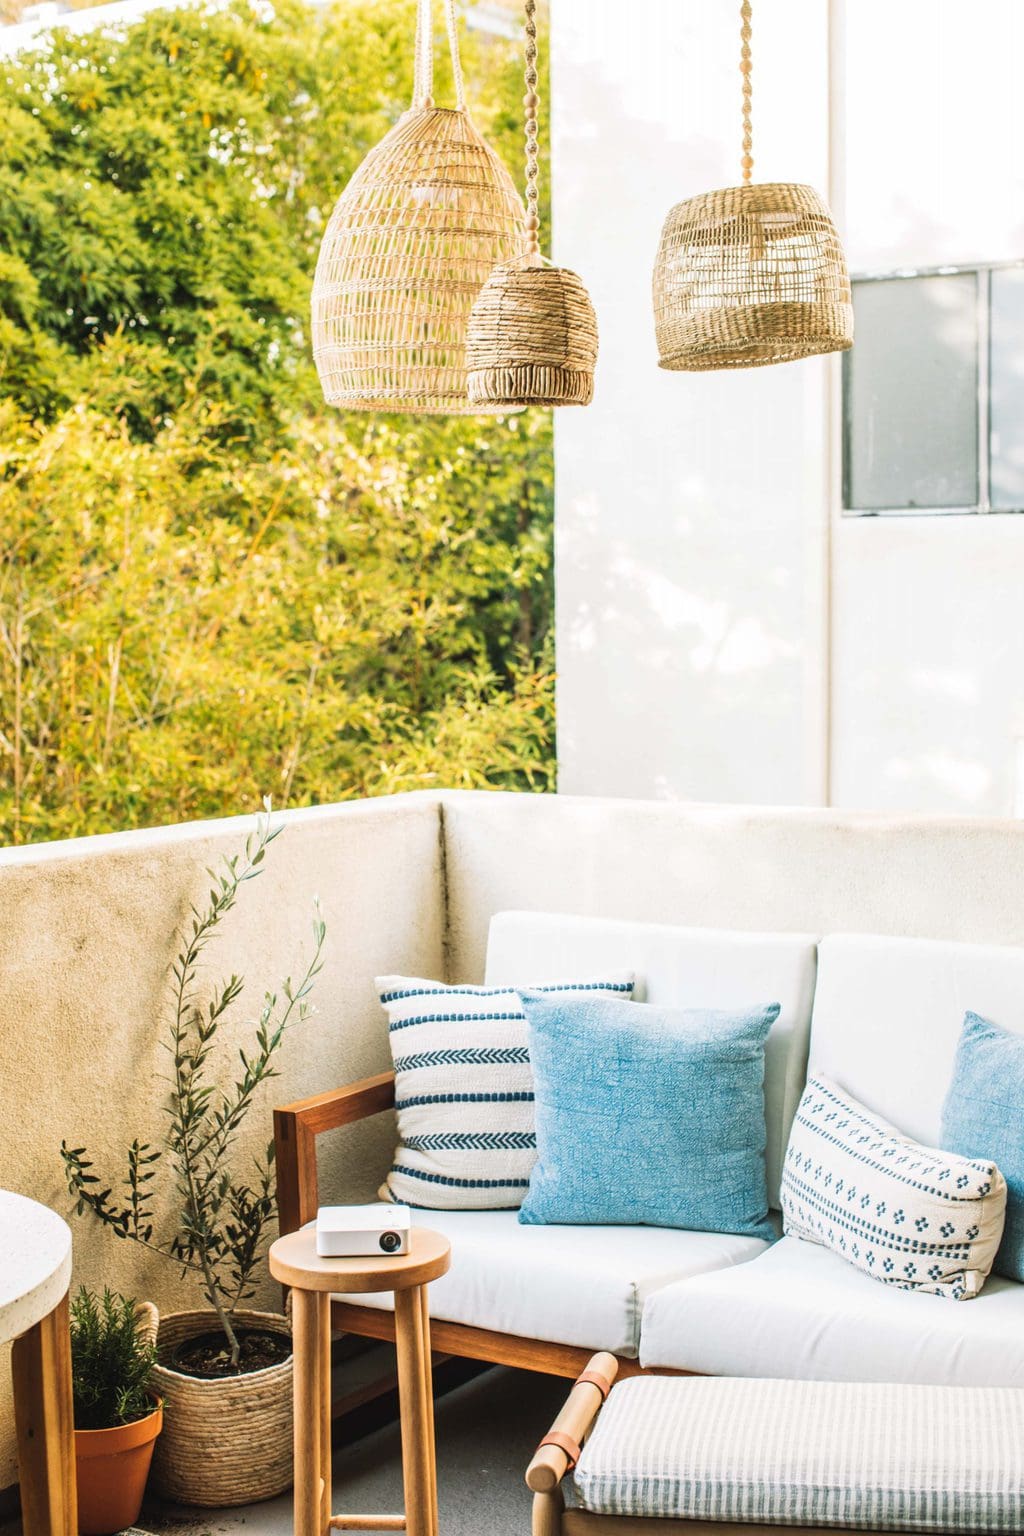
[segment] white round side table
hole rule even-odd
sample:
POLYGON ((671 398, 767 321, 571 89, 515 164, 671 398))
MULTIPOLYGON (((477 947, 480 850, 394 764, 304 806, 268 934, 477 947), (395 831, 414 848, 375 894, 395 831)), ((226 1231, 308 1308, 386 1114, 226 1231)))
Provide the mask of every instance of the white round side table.
POLYGON ((66 1222, 42 1204, 13 1193, 0 1190, 0 1342, 13 1341, 12 1368, 22 1514, 24 1536, 78 1536, 70 1340, 68 1320, 68 1292, 71 1274, 71 1232, 66 1222))

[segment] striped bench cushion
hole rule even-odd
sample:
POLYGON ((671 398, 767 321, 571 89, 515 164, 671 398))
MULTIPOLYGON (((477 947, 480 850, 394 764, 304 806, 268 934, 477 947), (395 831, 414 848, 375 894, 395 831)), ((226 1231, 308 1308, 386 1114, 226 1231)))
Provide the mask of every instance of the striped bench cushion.
POLYGON ((588 1511, 607 1514, 894 1531, 967 1532, 1020 1532, 1024 1525, 1024 1392, 1013 1388, 970 1388, 828 1382, 655 1377, 631 1379, 615 1385, 573 1474, 578 1501, 588 1511))
MULTIPOLYGON (((416 978, 385 976, 375 980, 389 1023, 389 1037, 395 1068, 399 1142, 390 1172, 380 1190, 381 1198, 420 1207, 452 1210, 514 1208, 522 1203, 536 1157, 533 1083, 529 1060, 527 1024, 517 990, 507 986, 451 986, 416 978)), ((592 980, 556 982, 534 988, 556 997, 588 994, 632 996, 634 974, 614 971, 592 980)))

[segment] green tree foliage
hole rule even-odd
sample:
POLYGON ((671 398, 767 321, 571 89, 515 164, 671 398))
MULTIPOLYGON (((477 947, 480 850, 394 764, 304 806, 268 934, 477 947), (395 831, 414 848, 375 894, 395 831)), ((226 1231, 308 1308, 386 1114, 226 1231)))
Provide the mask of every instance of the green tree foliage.
MULTIPOLYGON (((294 1, 229 0, 228 5, 155 12, 128 28, 53 34, 44 48, 5 64, 0 93, 0 806, 8 838, 19 841, 227 812, 271 789, 279 803, 304 803, 434 784, 550 786, 553 705, 550 663, 552 456, 548 413, 500 419, 391 418, 332 413, 322 404, 306 337, 310 280, 326 216, 353 169, 409 103, 414 0, 341 0, 325 11, 294 1)), ((470 35, 465 52, 475 118, 519 173, 520 67, 516 44, 470 35)), ((439 58, 437 99, 445 100, 447 67, 439 58)))

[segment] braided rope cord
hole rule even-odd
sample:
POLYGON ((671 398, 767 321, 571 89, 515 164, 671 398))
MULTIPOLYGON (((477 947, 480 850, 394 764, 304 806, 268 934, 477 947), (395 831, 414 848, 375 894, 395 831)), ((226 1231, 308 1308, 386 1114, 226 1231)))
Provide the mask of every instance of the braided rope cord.
POLYGON ((751 110, 752 90, 751 73, 752 69, 751 52, 751 0, 742 0, 740 9, 741 19, 741 54, 740 69, 742 76, 742 120, 743 124, 741 165, 743 184, 750 184, 753 166, 751 110))
POLYGON ((539 190, 538 109, 539 105, 537 53, 536 0, 525 0, 525 93, 523 102, 525 111, 526 183, 526 257, 539 257, 539 190))
POLYGON ((455 0, 446 0, 445 14, 453 71, 457 110, 465 111, 464 85, 461 64, 455 8, 455 0))
MULTIPOLYGON (((418 0, 416 38, 414 60, 414 83, 413 106, 433 106, 433 0, 418 0)), ((445 19, 452 65, 457 111, 465 110, 465 98, 455 11, 455 0, 445 0, 445 19)))

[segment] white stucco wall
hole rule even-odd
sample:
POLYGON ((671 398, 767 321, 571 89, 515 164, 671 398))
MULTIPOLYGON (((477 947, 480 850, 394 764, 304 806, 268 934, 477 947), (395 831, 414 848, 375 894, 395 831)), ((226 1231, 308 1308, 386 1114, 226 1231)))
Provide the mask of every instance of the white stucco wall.
MULTIPOLYGON (((836 519, 833 546, 833 801, 839 805, 1009 814, 1014 808, 1014 722, 1024 701, 1024 516, 836 519)), ((845 17, 845 226, 850 267, 856 272, 1024 257, 1024 141, 1018 103, 1017 65, 1024 47, 1024 8, 1015 0, 855 0, 845 17)))
MULTIPOLYGON (((776 802, 814 800, 821 775, 820 567, 829 364, 813 360, 784 369, 693 375, 658 370, 651 307, 651 274, 662 222, 669 207, 687 196, 738 180, 740 92, 737 10, 730 0, 685 5, 678 0, 552 0, 552 77, 555 257, 583 275, 597 307, 602 341, 595 402, 589 409, 557 412, 556 439, 558 711, 562 790, 573 792, 776 802)), ((820 185, 826 180, 827 137, 813 130, 826 114, 827 8, 818 0, 793 0, 784 7, 763 5, 757 19, 755 152, 758 178, 793 177, 820 185)))
MULTIPOLYGON (((650 270, 662 218, 674 200, 736 179, 737 20, 734 0, 636 0, 626 10, 609 0, 552 0, 555 255, 583 273, 598 309, 603 344, 594 406, 557 416, 557 543, 560 787, 573 792, 1003 814, 1013 809, 1014 745, 1010 729, 1024 699, 1024 518, 855 520, 840 518, 836 361, 809 362, 741 373, 670 375, 656 369, 649 296, 650 270)), ((1024 7, 1009 0, 798 0, 754 7, 754 122, 756 178, 808 180, 831 195, 853 271, 1024 256, 1024 138, 1015 106, 1014 68, 1024 42, 1024 7)))

